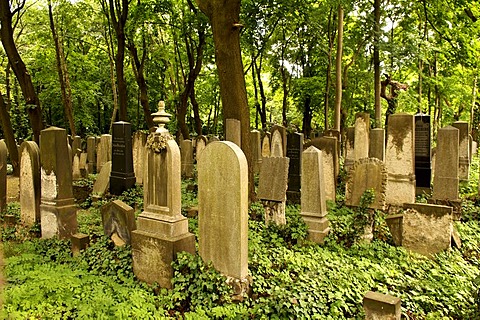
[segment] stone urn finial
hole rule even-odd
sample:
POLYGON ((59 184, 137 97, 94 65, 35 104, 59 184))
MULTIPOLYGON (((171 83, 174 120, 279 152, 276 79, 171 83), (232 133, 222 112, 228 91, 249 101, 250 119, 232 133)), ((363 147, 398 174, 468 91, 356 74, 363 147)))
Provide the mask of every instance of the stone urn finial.
POLYGON ((153 121, 157 124, 157 128, 156 133, 168 133, 168 129, 165 128, 165 125, 170 122, 170 118, 172 115, 166 112, 165 109, 165 102, 163 101, 159 101, 158 106, 158 110, 156 113, 152 114, 153 117, 153 121))

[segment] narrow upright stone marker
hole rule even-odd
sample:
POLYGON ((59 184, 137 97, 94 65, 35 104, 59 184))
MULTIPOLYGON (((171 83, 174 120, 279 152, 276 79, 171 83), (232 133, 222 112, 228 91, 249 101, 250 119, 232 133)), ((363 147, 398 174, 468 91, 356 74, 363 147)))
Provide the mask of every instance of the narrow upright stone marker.
POLYGON ((205 262, 212 262, 214 267, 228 278, 236 290, 235 295, 243 295, 248 287, 248 167, 246 158, 241 149, 232 142, 213 142, 208 145, 204 151, 198 165, 198 192, 199 214, 199 252, 205 262))
POLYGON ((416 187, 417 194, 425 193, 430 194, 431 174, 431 150, 430 127, 430 116, 422 113, 415 115, 415 165, 416 187))
POLYGON ((208 142, 207 138, 205 136, 201 135, 196 138, 195 156, 197 163, 199 159, 208 142))
POLYGON ((369 158, 369 149, 370 115, 367 113, 357 113, 355 123, 355 132, 354 136, 355 144, 355 150, 354 157, 356 161, 365 158, 369 158))
POLYGON ((132 137, 131 130, 131 123, 120 121, 113 124, 112 162, 112 168, 110 176, 110 193, 114 195, 120 195, 125 191, 133 187, 134 187, 136 180, 134 172, 133 163, 132 137))
POLYGON ((87 157, 88 173, 92 174, 97 173, 96 169, 97 167, 97 162, 96 164, 97 159, 96 150, 96 137, 92 136, 91 136, 87 138, 87 157))
POLYGON ((92 192, 94 197, 99 198, 103 197, 104 194, 108 191, 110 184, 110 175, 112 167, 112 163, 113 162, 109 161, 103 165, 101 170, 97 176, 96 180, 93 186, 93 190, 92 192))
POLYGON ((278 125, 274 125, 271 130, 270 155, 272 157, 284 157, 286 156, 287 144, 287 135, 286 128, 282 126, 278 125))
POLYGON ((355 159, 354 148, 355 142, 354 138, 355 134, 355 127, 348 127, 346 130, 345 154, 344 157, 345 157, 344 166, 346 172, 348 173, 351 169, 353 166, 355 159))
POLYGON ((111 153, 112 151, 112 136, 108 134, 105 134, 100 137, 97 147, 97 163, 96 168, 97 172, 100 172, 102 167, 106 162, 111 161, 112 157, 111 153))
POLYGON ((50 238, 56 236, 60 238, 69 238, 76 233, 77 225, 76 207, 74 202, 72 184, 72 166, 71 161, 65 161, 68 157, 68 151, 66 129, 51 127, 41 131, 41 143, 40 147, 41 159, 41 203, 40 207, 41 215, 41 232, 43 238, 50 238))
POLYGON ((20 157, 20 174, 19 181, 20 199, 21 221, 28 226, 33 226, 35 223, 40 222, 40 200, 41 196, 40 191, 40 151, 37 144, 32 141, 26 141, 21 144, 19 153, 20 157))
POLYGON ((258 174, 260 172, 260 168, 262 161, 260 132, 257 130, 252 130, 250 133, 250 139, 251 149, 253 157, 253 162, 254 172, 258 174))
POLYGON ((313 139, 310 144, 314 146, 318 149, 322 151, 323 165, 325 192, 326 199, 332 201, 336 201, 336 182, 338 174, 338 153, 337 149, 338 145, 336 137, 321 137, 313 139))
POLYGON ((458 171, 460 181, 467 181, 469 177, 470 166, 469 145, 469 126, 468 122, 462 121, 457 121, 452 124, 452 126, 460 130, 459 131, 459 173, 458 171))
POLYGON ((458 200, 459 198, 459 149, 459 130, 451 125, 438 130, 435 167, 435 171, 432 198, 436 200, 458 200))
POLYGON ((195 254, 195 236, 188 232, 188 220, 181 213, 181 170, 180 151, 178 145, 165 127, 171 115, 165 112, 165 105, 161 100, 158 112, 153 114, 154 120, 158 127, 147 140, 147 160, 144 179, 144 210, 137 220, 137 229, 131 233, 132 239, 133 270, 137 278, 150 284, 156 283, 165 288, 172 288, 173 269, 171 265, 178 252, 185 251, 195 254))
POLYGON ((289 158, 285 157, 272 157, 268 158, 265 158, 262 164, 260 172, 257 198, 261 200, 265 211, 265 222, 268 223, 272 222, 278 225, 285 225, 286 221, 285 212, 287 184, 288 182, 289 158))
POLYGON ((268 133, 265 133, 262 139, 262 158, 270 157, 271 152, 270 147, 270 133, 266 132, 268 133))
POLYGON ((308 228, 308 239, 317 243, 322 244, 330 229, 328 221, 326 217, 327 213, 323 169, 323 165, 322 152, 313 146, 303 152, 302 163, 302 174, 301 211, 301 215, 308 228))
POLYGON ((225 127, 226 125, 225 132, 225 139, 226 141, 230 141, 234 143, 238 146, 241 146, 241 123, 239 120, 235 119, 226 119, 225 122, 225 127))
POLYGON ((193 151, 193 145, 191 140, 182 140, 181 143, 180 149, 181 153, 181 175, 187 178, 192 178, 194 175, 193 151))
POLYGON ((1 212, 5 212, 7 203, 7 160, 8 150, 5 142, 2 138, 2 140, 0 140, 0 210, 1 212))
POLYGON ((380 160, 381 161, 385 161, 385 129, 381 128, 375 128, 371 130, 370 131, 369 154, 370 159, 371 158, 376 158, 380 160))
POLYGON ((141 131, 136 131, 133 136, 133 146, 132 144, 133 152, 133 163, 135 176, 137 184, 143 184, 144 168, 145 158, 146 134, 141 131))
POLYGON ((292 133, 287 135, 287 152, 286 156, 290 159, 289 163, 288 176, 288 180, 287 199, 289 203, 299 204, 301 196, 300 192, 301 188, 302 162, 303 144, 304 138, 302 133, 292 133))
POLYGON ((363 305, 365 312, 365 320, 401 320, 401 299, 393 296, 371 291, 370 291, 365 294, 363 301, 363 305))

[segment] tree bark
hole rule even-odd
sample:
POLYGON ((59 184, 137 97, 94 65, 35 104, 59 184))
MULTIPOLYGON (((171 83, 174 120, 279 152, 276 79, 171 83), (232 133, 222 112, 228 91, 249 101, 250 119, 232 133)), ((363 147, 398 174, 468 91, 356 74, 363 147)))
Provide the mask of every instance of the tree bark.
POLYGON ((72 95, 68 72, 66 64, 65 57, 62 44, 59 40, 58 34, 57 34, 54 21, 52 8, 51 1, 49 0, 48 4, 49 16, 50 30, 51 28, 52 36, 54 41, 56 57, 56 63, 60 86, 61 90, 62 100, 64 108, 65 117, 67 118, 70 130, 70 133, 72 137, 76 136, 75 124, 74 120, 73 111, 72 95))
POLYGON ((13 175, 18 177, 20 172, 19 158, 18 151, 15 140, 14 133, 11 122, 9 114, 7 110, 7 105, 4 100, 1 91, 0 94, 0 120, 2 129, 4 134, 5 140, 9 154, 11 163, 13 167, 13 175))
POLYGON ((374 0, 374 59, 374 79, 375 101, 375 128, 381 128, 381 114, 380 79, 380 63, 379 48, 380 26, 380 9, 380 0, 374 0))
POLYGON ((340 4, 338 7, 338 11, 337 42, 336 68, 336 89, 335 100, 334 123, 334 130, 340 131, 341 110, 342 98, 342 68, 343 46, 343 32, 344 10, 340 4))
POLYGON ((224 119, 235 119, 240 120, 241 126, 241 147, 248 161, 249 181, 249 198, 251 201, 255 200, 255 194, 253 180, 253 169, 252 156, 249 137, 250 133, 250 118, 242 60, 240 46, 240 31, 242 26, 239 22, 240 6, 240 0, 232 0, 228 1, 218 0, 197 0, 197 3, 202 11, 208 16, 211 23, 215 48, 215 59, 218 71, 224 119))
MULTIPOLYGON (((334 44, 335 30, 331 31, 332 19, 332 13, 334 9, 330 8, 328 24, 327 25, 327 33, 329 46, 327 54, 327 58, 328 62, 327 64, 326 79, 325 87, 324 102, 324 130, 328 130, 329 128, 328 120, 329 116, 330 93, 331 79, 332 52, 334 44)), ((307 113, 306 111, 305 109, 305 113, 307 113)))
POLYGON ((34 141, 39 142, 40 131, 43 129, 42 115, 40 103, 31 79, 31 77, 16 47, 13 36, 12 17, 14 14, 23 9, 24 2, 12 12, 10 9, 10 2, 7 0, 0 0, 0 19, 1 25, 0 32, 0 36, 2 43, 10 64, 19 83, 26 103, 26 107, 30 123, 32 127, 34 141))

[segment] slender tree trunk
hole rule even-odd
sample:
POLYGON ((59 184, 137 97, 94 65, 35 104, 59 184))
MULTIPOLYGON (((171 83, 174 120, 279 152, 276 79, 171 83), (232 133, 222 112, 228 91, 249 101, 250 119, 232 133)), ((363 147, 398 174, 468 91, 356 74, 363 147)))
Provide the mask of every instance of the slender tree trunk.
POLYGON ((12 23, 12 16, 18 10, 23 10, 23 5, 19 7, 12 13, 10 10, 10 1, 6 0, 0 0, 0 21, 1 25, 0 32, 0 38, 12 69, 20 85, 27 107, 27 111, 32 128, 34 141, 39 142, 40 131, 43 129, 42 115, 40 103, 31 79, 30 73, 27 70, 26 66, 21 58, 14 41, 12 23))
POLYGON ((198 136, 202 135, 202 122, 200 117, 199 106, 198 102, 196 99, 195 87, 194 89, 194 86, 190 92, 190 96, 189 97, 191 102, 194 115, 194 116, 195 129, 198 136))
POLYGON ((6 95, 6 99, 5 103, 7 108, 7 111, 10 111, 12 99, 11 98, 11 86, 10 82, 11 68, 9 63, 8 62, 5 71, 5 77, 6 95))
POLYGON ((0 94, 0 120, 2 129, 4 134, 5 140, 9 154, 11 163, 13 167, 13 175, 18 177, 20 172, 19 158, 18 151, 10 118, 10 116, 7 109, 7 105, 3 98, 1 91, 0 94))
POLYGON ((311 122, 312 118, 311 103, 311 99, 310 95, 307 95, 304 102, 304 104, 303 125, 302 130, 305 137, 309 137, 311 132, 311 122))
POLYGON ((328 120, 329 116, 329 107, 330 101, 329 101, 331 77, 332 54, 334 43, 334 31, 331 31, 332 21, 332 13, 334 9, 330 8, 328 23, 327 28, 327 33, 329 46, 327 54, 327 58, 328 62, 327 61, 326 81, 325 85, 324 104, 324 130, 328 130, 329 128, 328 120))
MULTIPOLYGON (((287 117, 288 101, 288 97, 290 89, 289 80, 290 82, 290 77, 288 71, 284 65, 285 57, 286 44, 281 46, 281 65, 280 69, 282 80, 282 88, 283 92, 282 103, 282 122, 284 126, 287 126, 287 117)), ((282 29, 282 38, 284 43, 286 42, 285 29, 282 29)), ((266 109, 262 111, 264 111, 265 117, 265 126, 264 131, 266 128, 266 109)), ((270 114, 270 122, 271 120, 271 112, 270 114)))
POLYGON ((49 16, 50 30, 51 28, 52 36, 54 41, 56 57, 56 63, 60 86, 61 90, 62 100, 64 108, 65 117, 67 118, 70 130, 70 133, 72 137, 76 136, 75 124, 74 120, 73 111, 72 94, 70 85, 68 72, 66 64, 65 57, 63 50, 63 45, 59 39, 55 26, 52 8, 51 1, 49 0, 48 4, 49 16))
POLYGON ((474 115, 476 102, 477 92, 477 75, 475 75, 474 78, 472 92, 472 101, 470 113, 470 119, 471 129, 473 133, 473 131, 474 115))
POLYGON ((375 100, 375 128, 381 128, 381 114, 380 79, 380 63, 379 48, 380 26, 380 14, 381 16, 380 0, 374 0, 374 62, 374 78, 375 100))
POLYGON ((261 116, 262 126, 262 128, 266 128, 266 96, 262 79, 261 80, 262 60, 262 56, 261 54, 260 59, 259 67, 257 67, 256 62, 254 65, 256 72, 261 103, 261 109, 258 109, 259 112, 261 116))
POLYGON ((342 68, 343 46, 343 32, 344 10, 340 4, 338 7, 338 11, 337 42, 336 68, 336 91, 335 100, 334 123, 334 130, 340 131, 341 117, 342 93, 342 68))

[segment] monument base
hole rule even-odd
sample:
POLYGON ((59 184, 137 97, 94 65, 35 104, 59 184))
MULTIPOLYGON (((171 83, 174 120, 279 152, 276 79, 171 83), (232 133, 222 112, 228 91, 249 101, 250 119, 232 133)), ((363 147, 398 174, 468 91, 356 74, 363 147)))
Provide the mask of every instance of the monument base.
POLYGON ((287 198, 287 203, 290 204, 300 204, 301 202, 301 192, 299 191, 291 191, 287 190, 286 194, 287 198))
POLYGON ((73 198, 50 203, 41 203, 40 207, 41 223, 41 232, 42 238, 50 238, 57 236, 61 239, 67 239, 77 232, 78 223, 77 222, 76 208, 73 198))
POLYGON ((325 239, 328 234, 330 230, 329 226, 329 222, 325 216, 322 217, 318 216, 311 215, 307 213, 300 213, 308 229, 308 233, 307 240, 312 241, 319 244, 323 244, 325 239))
POLYGON ((115 172, 112 172, 110 178, 110 185, 109 190, 111 194, 116 195, 120 195, 125 191, 135 186, 136 180, 136 179, 132 172, 132 176, 121 176, 115 175, 115 172))

